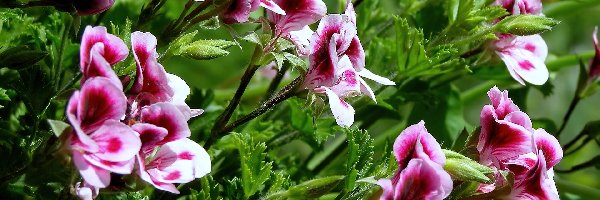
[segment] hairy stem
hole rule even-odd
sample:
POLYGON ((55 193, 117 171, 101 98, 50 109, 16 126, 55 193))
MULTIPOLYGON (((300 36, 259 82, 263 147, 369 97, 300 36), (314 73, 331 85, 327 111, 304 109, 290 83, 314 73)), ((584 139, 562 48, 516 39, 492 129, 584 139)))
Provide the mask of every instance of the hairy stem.
POLYGON ((266 100, 272 97, 275 91, 281 82, 284 76, 289 68, 289 64, 284 64, 280 70, 278 70, 277 74, 272 81, 269 86, 265 95, 264 99, 266 100))
POLYGON ((564 117, 563 118, 563 122, 558 130, 555 134, 556 137, 559 137, 562 132, 565 128, 575 108, 580 101, 581 99, 579 95, 580 94, 575 94, 572 100, 564 117))

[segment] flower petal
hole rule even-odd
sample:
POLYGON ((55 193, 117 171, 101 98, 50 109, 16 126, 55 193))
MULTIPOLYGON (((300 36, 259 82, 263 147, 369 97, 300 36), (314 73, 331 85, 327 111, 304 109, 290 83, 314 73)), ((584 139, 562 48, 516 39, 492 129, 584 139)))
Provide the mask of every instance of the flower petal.
POLYGON ((442 166, 430 161, 426 158, 422 159, 416 158, 410 161, 405 169, 401 172, 399 180, 395 188, 395 199, 422 199, 441 200, 449 196, 453 186, 451 178, 449 174, 443 170, 442 166))
POLYGON ((271 0, 260 0, 260 6, 265 8, 275 13, 282 15, 286 15, 286 12, 278 5, 271 0))
POLYGON ((167 73, 168 86, 170 87, 173 92, 173 95, 170 102, 171 102, 177 105, 186 105, 185 101, 188 96, 190 95, 191 91, 190 87, 187 84, 184 80, 177 76, 176 75, 167 73))
POLYGON ((161 182, 172 183, 187 183, 195 178, 199 178, 209 173, 211 169, 210 158, 207 152, 195 142, 186 138, 167 143, 162 146, 147 166, 149 174, 157 180, 161 182))
POLYGON ((157 147, 159 142, 161 142, 168 133, 167 129, 152 124, 144 123, 137 123, 130 127, 139 134, 139 137, 141 141, 142 147, 141 145, 141 150, 144 154, 148 154, 149 153, 156 147, 157 147))
POLYGON ((514 43, 514 48, 523 49, 535 54, 533 55, 543 61, 546 59, 548 53, 548 49, 547 45, 543 39, 539 34, 535 34, 537 35, 523 36, 516 36, 512 42, 514 43))
POLYGON ((279 6, 285 14, 283 15, 279 12, 275 12, 275 10, 271 9, 273 11, 267 11, 268 19, 274 23, 275 23, 276 34, 282 34, 284 35, 292 31, 297 31, 310 24, 314 23, 323 17, 326 13, 327 9, 325 3, 321 0, 296 0, 292 1, 288 0, 274 0, 275 4, 279 6))
POLYGON ((102 43, 104 46, 104 51, 100 54, 112 65, 123 60, 127 57, 128 53, 128 49, 126 44, 119 38, 111 34, 107 33, 106 27, 100 26, 95 27, 87 26, 84 31, 80 48, 80 66, 82 69, 89 64, 90 54, 91 48, 97 43, 102 43))
POLYGON ((537 149, 541 150, 545 156, 546 164, 546 168, 551 168, 555 166, 555 165, 559 163, 563 156, 563 151, 561 146, 557 139, 553 136, 548 133, 543 129, 537 129, 534 133, 534 139, 537 149))
POLYGON ((310 46, 310 40, 314 32, 309 26, 306 26, 300 30, 296 31, 290 31, 288 35, 286 37, 290 39, 295 45, 297 47, 297 51, 300 56, 307 57, 310 53, 308 49, 310 46))
POLYGON ((72 1, 76 11, 77 11, 77 14, 81 16, 98 14, 107 10, 114 4, 114 0, 92 0, 88 1, 72 1))
POLYGON ((521 79, 535 85, 542 85, 547 81, 549 77, 549 73, 543 60, 535 56, 531 51, 523 49, 511 49, 511 50, 499 53, 500 58, 504 61, 509 71, 515 80, 520 81, 521 79))
POLYGON ((104 50, 104 44, 100 43, 96 43, 92 48, 90 52, 90 63, 83 68, 83 77, 81 80, 82 84, 90 78, 98 76, 107 78, 116 86, 121 90, 123 89, 122 84, 120 80, 108 62, 101 54, 104 50))
POLYGON ((80 96, 77 108, 77 120, 80 122, 82 130, 86 133, 91 133, 97 129, 106 121, 111 119, 118 120, 122 118, 125 114, 127 105, 127 101, 125 95, 118 87, 113 84, 111 80, 103 77, 94 77, 85 82, 81 89, 80 96))
POLYGON ((83 150, 91 152, 95 152, 98 151, 98 146, 81 127, 81 124, 77 117, 77 112, 78 106, 80 99, 80 91, 75 91, 69 100, 67 107, 67 111, 66 115, 73 129, 73 131, 76 135, 71 138, 71 148, 75 148, 79 147, 83 150))
POLYGON ((192 160, 194 167, 194 177, 198 178, 202 177, 211 172, 211 162, 209 154, 197 143, 187 138, 182 139, 178 140, 164 144, 167 146, 173 151, 177 152, 178 159, 188 160, 192 160))
POLYGON ((360 71, 365 70, 365 53, 363 48, 358 37, 359 36, 354 36, 345 52, 345 55, 348 55, 356 71, 360 71))
POLYGON ((357 78, 360 83, 360 89, 361 93, 366 94, 375 102, 377 102, 376 99, 374 92, 372 90, 362 78, 358 77, 357 78))
POLYGON ((155 188, 166 191, 176 194, 180 193, 175 186, 171 183, 169 183, 161 182, 152 177, 146 170, 142 160, 141 157, 137 156, 137 163, 139 164, 138 173, 141 179, 153 185, 155 188))
POLYGON ((382 187, 383 191, 382 195, 380 196, 380 200, 393 200, 394 194, 394 188, 392 184, 391 180, 387 179, 382 179, 378 180, 377 184, 382 187))
POLYGON ((395 82, 392 81, 386 78, 375 74, 365 68, 364 68, 360 71, 358 71, 358 74, 363 77, 367 78, 381 84, 386 85, 395 85, 395 82))
POLYGON ((486 123, 482 120, 482 125, 478 145, 477 147, 480 154, 480 162, 485 165, 495 163, 496 167, 500 167, 498 162, 500 161, 516 157, 518 156, 532 151, 533 139, 532 133, 521 126, 504 120, 497 120, 496 123, 486 123))
POLYGON ((336 120, 337 124, 343 127, 349 127, 353 124, 354 120, 354 116, 355 112, 352 106, 339 97, 338 96, 335 92, 326 87, 322 87, 325 91, 326 95, 328 96, 330 108, 336 120))
POLYGON ((179 110, 176 106, 169 103, 157 103, 147 107, 143 108, 141 114, 141 122, 147 123, 162 127, 168 130, 168 135, 158 144, 162 144, 179 139, 189 137, 191 133, 187 123, 187 120, 183 114, 179 110))
POLYGON ((169 87, 168 82, 167 74, 163 66, 157 61, 158 55, 156 49, 157 41, 155 36, 148 32, 142 32, 137 31, 131 34, 131 43, 137 68, 136 76, 136 80, 130 91, 137 94, 144 92, 152 94, 160 101, 168 101, 173 95, 173 90, 169 87))
POLYGON ((487 93, 489 97, 493 107, 492 108, 493 111, 496 115, 497 119, 504 119, 507 114, 516 111, 520 111, 520 110, 517 105, 513 103, 512 99, 510 99, 508 95, 508 91, 504 90, 505 91, 500 91, 495 85, 494 87, 490 89, 487 93))
POLYGON ((600 47, 598 46, 598 42, 597 35, 598 29, 599 28, 595 27, 592 37, 595 51, 595 55, 594 58, 591 59, 590 64, 589 79, 591 80, 595 80, 599 75, 600 77, 600 47))
POLYGON ((131 159, 139 152, 141 145, 140 139, 130 127, 116 120, 107 120, 101 127, 89 136, 99 145, 99 152, 94 155, 103 160, 115 162, 122 161, 126 161, 131 159))
POLYGON ((132 172, 134 165, 135 161, 133 158, 125 161, 111 162, 113 161, 104 160, 93 154, 83 154, 83 158, 89 163, 94 166, 102 169, 111 172, 119 174, 129 174, 132 172))
POLYGON ((534 167, 527 171, 524 175, 522 180, 515 180, 515 184, 511 193, 508 198, 511 199, 559 199, 558 192, 553 184, 554 182, 548 175, 548 171, 546 165, 545 157, 543 152, 539 151, 537 155, 537 161, 534 167))
POLYGON ((72 151, 73 155, 73 161, 80 173, 85 182, 95 187, 102 188, 107 187, 110 183, 110 172, 106 170, 96 167, 90 164, 85 160, 80 152, 76 151, 72 151))
POLYGON ((242 23, 248 21, 249 16, 251 12, 255 10, 253 7, 255 7, 254 3, 261 3, 257 0, 233 0, 230 5, 222 16, 223 20, 223 22, 228 24, 237 23, 242 23))
POLYGON ((409 126, 399 134, 394 143, 393 148, 394 154, 398 162, 398 169, 403 170, 407 165, 411 159, 420 156, 420 154, 416 152, 418 144, 422 146, 423 153, 431 160, 436 163, 442 166, 445 164, 445 157, 439 144, 431 134, 426 130, 424 121, 420 121, 419 123, 409 126))

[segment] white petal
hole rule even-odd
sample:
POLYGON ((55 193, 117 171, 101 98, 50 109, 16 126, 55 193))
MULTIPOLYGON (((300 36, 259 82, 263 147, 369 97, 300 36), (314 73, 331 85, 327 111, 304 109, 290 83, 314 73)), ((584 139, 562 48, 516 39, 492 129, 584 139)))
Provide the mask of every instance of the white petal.
POLYGON ((342 99, 340 98, 331 90, 329 88, 323 87, 328 97, 331 110, 336 120, 337 124, 343 127, 349 127, 353 124, 355 111, 351 105, 347 103, 342 99))
POLYGON ((185 104, 186 97, 190 95, 191 91, 190 87, 188 86, 184 80, 177 76, 169 73, 167 73, 168 84, 171 89, 173 90, 174 94, 171 100, 171 102, 172 102, 179 105, 184 104, 185 104))
POLYGON ((377 75, 376 75, 365 68, 360 71, 357 73, 361 76, 372 80, 378 83, 385 85, 395 85, 395 82, 392 81, 387 78, 377 75))
POLYGON ((499 53, 500 57, 505 63, 509 70, 513 69, 515 74, 510 73, 513 77, 517 76, 525 81, 535 85, 542 85, 548 80, 549 76, 549 72, 544 63, 541 59, 535 56, 531 51, 523 49, 511 49, 504 52, 499 53))

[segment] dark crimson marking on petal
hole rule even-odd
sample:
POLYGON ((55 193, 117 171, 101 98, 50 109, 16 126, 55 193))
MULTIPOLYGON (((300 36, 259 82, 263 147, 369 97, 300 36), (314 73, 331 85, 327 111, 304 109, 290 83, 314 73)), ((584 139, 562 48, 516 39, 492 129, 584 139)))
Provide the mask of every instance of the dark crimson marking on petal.
POLYGON ((108 142, 107 151, 111 153, 118 152, 122 147, 122 143, 120 139, 115 137, 114 138, 110 138, 108 142))
POLYGON ((524 60, 518 63, 521 68, 525 70, 528 70, 535 69, 534 65, 529 61, 528 60, 524 60))
POLYGON ((536 48, 536 46, 532 44, 528 43, 527 43, 524 48, 529 51, 531 52, 535 52, 536 48))
POLYGON ((181 177, 181 175, 179 171, 174 171, 170 173, 163 179, 168 180, 173 180, 177 179, 181 177))
POLYGON ((178 158, 185 160, 192 160, 194 156, 193 154, 187 151, 185 151, 181 153, 178 156, 178 158))

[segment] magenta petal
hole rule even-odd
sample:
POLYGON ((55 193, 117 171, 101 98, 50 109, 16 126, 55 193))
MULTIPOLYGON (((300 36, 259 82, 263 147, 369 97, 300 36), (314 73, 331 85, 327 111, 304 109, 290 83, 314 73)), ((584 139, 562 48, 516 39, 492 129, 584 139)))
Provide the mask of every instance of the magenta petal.
POLYGON ((232 0, 230 5, 229 7, 222 16, 223 20, 223 22, 228 24, 237 23, 242 23, 248 21, 249 16, 252 11, 254 11, 253 8, 255 3, 261 3, 257 0, 232 0))
POLYGON ((347 56, 343 56, 338 63, 335 70, 335 74, 336 80, 334 84, 330 89, 337 94, 341 98, 352 96, 354 96, 358 93, 360 93, 360 83, 358 79, 359 78, 355 71, 352 67, 352 64, 347 56))
POLYGON ((595 51, 595 55, 594 58, 591 59, 590 64, 589 76, 589 80, 595 80, 599 75, 600 77, 600 47, 598 46, 598 42, 597 35, 598 29, 599 28, 595 27, 592 37, 595 51))
POLYGON ((147 172, 143 163, 143 159, 141 159, 138 155, 137 162, 139 165, 138 174, 142 180, 143 180, 153 185, 155 188, 166 191, 176 194, 180 193, 175 186, 171 183, 160 182, 154 178, 147 172))
POLYGON ((114 4, 114 0, 90 0, 86 1, 73 1, 73 5, 75 8, 77 12, 77 14, 83 16, 88 15, 92 15, 97 14, 103 12, 107 10, 114 4))
POLYGON ((139 151, 141 146, 140 139, 130 127, 116 120, 107 120, 101 127, 89 136, 99 145, 99 152, 94 154, 100 159, 114 162, 131 160, 139 151))
POLYGON ((401 172, 399 180, 395 188, 395 192, 394 199, 420 199, 441 200, 449 196, 453 186, 452 181, 449 174, 443 170, 442 166, 430 161, 426 158, 422 159, 411 159, 410 161, 405 169, 401 172))
POLYGON ((486 165, 493 163, 498 163, 503 160, 513 158, 532 151, 533 142, 532 133, 521 126, 507 121, 500 120, 496 123, 484 127, 483 124, 479 139, 478 148, 480 155, 480 162, 486 165))
POLYGON ((101 43, 96 43, 92 48, 90 52, 90 61, 89 65, 85 66, 83 72, 83 77, 81 81, 82 84, 90 78, 98 76, 107 78, 112 81, 113 84, 122 90, 122 84, 120 80, 108 62, 101 54, 104 50, 104 45, 101 43))
POLYGON ((363 48, 357 35, 351 41, 350 45, 347 49, 345 53, 347 55, 348 55, 356 71, 360 71, 364 69, 365 65, 365 53, 363 48))
POLYGON ((285 12, 285 16, 273 11, 266 11, 269 18, 275 25, 276 30, 277 34, 285 34, 291 31, 296 31, 300 30, 304 27, 313 23, 325 16, 327 9, 325 3, 321 0, 296 0, 292 1, 288 0, 275 0, 274 2, 285 12))
POLYGON ((512 112, 505 116, 504 120, 508 122, 510 122, 523 127, 525 129, 531 132, 533 132, 532 123, 529 117, 526 113, 519 111, 514 111, 516 112, 512 112))
POLYGON ((400 134, 396 139, 393 146, 394 154, 398 162, 399 166, 398 170, 403 170, 407 165, 412 158, 415 158, 420 155, 416 152, 417 148, 417 141, 421 145, 423 149, 423 153, 431 160, 435 163, 443 166, 445 163, 445 157, 439 144, 431 134, 426 129, 423 120, 418 123, 408 127, 403 131, 400 134))
POLYGON ((107 29, 103 26, 99 26, 95 27, 87 26, 82 36, 82 40, 80 48, 80 65, 82 69, 89 64, 90 52, 93 46, 97 43, 102 43, 104 46, 104 50, 101 54, 106 60, 111 65, 123 60, 127 57, 128 53, 128 49, 126 44, 119 38, 111 34, 107 33, 107 29))
POLYGON ((534 138, 537 149, 541 150, 545 156, 546 164, 546 168, 551 168, 555 166, 555 165, 559 163, 563 156, 563 151, 561 146, 557 139, 553 136, 548 133, 543 129, 537 129, 534 133, 534 138))
POLYGON ((394 194, 394 188, 392 184, 391 180, 387 179, 382 179, 378 180, 377 184, 382 187, 383 191, 382 195, 380 196, 380 200, 393 200, 394 194))
POLYGON ((131 43, 137 68, 136 76, 136 80, 130 91, 136 94, 144 92, 152 94, 160 101, 168 101, 173 95, 173 90, 168 85, 168 81, 167 74, 163 66, 157 61, 158 55, 156 49, 157 41, 155 36, 148 32, 144 33, 137 31, 131 34, 131 43))
POLYGON ((559 199, 558 192, 555 187, 554 182, 548 175, 549 170, 547 169, 545 157, 543 152, 539 151, 537 155, 537 162, 532 168, 528 170, 522 175, 523 179, 519 180, 515 180, 515 184, 511 193, 508 198, 513 199, 559 199))
POLYGON ((155 125, 146 123, 136 123, 138 124, 134 124, 131 128, 138 133, 142 144, 141 149, 144 154, 152 153, 151 152, 155 147, 157 147, 159 142, 161 142, 168 133, 168 130, 162 127, 159 127, 155 125))
POLYGON ((516 111, 520 111, 517 105, 514 104, 512 100, 508 97, 508 91, 504 90, 505 91, 500 91, 495 85, 494 87, 490 89, 487 93, 489 97, 493 107, 493 113, 494 111, 498 119, 504 119, 505 116, 510 113, 516 111))
POLYGON ((187 120, 177 107, 169 103, 157 103, 143 109, 141 113, 141 122, 147 123, 162 127, 168 130, 168 135, 158 144, 162 144, 179 139, 189 137, 191 133, 187 123, 187 120))
POLYGON ((77 117, 80 122, 82 130, 89 134, 97 129, 107 120, 111 119, 118 120, 122 118, 125 114, 127 103, 125 95, 118 87, 113 84, 111 80, 103 77, 95 77, 90 79, 82 86, 80 94, 80 99, 78 103, 77 113, 77 117))
POLYGON ((77 112, 78 106, 80 99, 80 91, 75 91, 71 97, 67 105, 67 110, 66 114, 72 128, 76 135, 72 139, 72 145, 74 144, 78 147, 82 148, 81 150, 89 151, 94 152, 98 151, 98 147, 96 143, 92 140, 86 132, 82 130, 80 121, 77 118, 77 112))
POLYGON ((110 172, 106 170, 91 165, 84 159, 82 154, 77 151, 73 151, 73 160, 83 179, 92 186, 102 188, 107 187, 110 183, 110 172))

